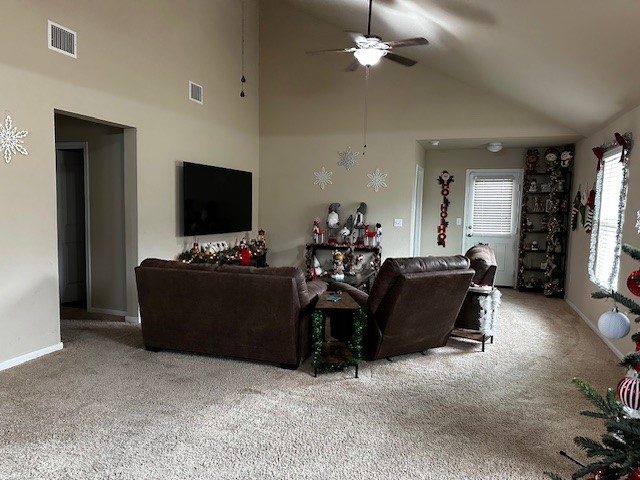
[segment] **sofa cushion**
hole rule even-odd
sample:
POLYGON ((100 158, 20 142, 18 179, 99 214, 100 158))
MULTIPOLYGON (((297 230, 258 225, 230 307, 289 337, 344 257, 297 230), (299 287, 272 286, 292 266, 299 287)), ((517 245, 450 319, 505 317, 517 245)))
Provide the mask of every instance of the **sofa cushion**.
POLYGON ((406 274, 459 269, 468 269, 470 263, 468 258, 462 255, 456 255, 454 256, 437 256, 402 258, 387 258, 381 267, 376 277, 369 296, 368 305, 368 310, 371 314, 375 314, 382 301, 391 288, 396 284, 400 276, 406 274))

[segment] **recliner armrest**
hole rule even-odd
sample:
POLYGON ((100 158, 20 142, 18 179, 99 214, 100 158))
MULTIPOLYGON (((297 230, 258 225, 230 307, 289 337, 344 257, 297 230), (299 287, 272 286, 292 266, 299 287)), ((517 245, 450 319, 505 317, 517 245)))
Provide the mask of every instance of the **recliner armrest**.
POLYGON ((368 294, 352 286, 342 282, 331 282, 328 288, 332 291, 336 291, 340 290, 348 293, 356 302, 360 307, 364 309, 367 304, 369 298, 368 294))

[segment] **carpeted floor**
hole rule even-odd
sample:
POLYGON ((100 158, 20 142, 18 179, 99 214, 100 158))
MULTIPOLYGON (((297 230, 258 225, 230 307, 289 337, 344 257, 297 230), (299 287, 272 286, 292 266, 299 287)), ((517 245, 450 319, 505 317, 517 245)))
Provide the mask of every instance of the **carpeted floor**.
POLYGON ((600 438, 602 423, 579 415, 579 411, 590 405, 570 382, 575 374, 586 378, 601 391, 615 384, 624 374, 613 354, 563 301, 504 290, 499 335, 483 354, 478 343, 452 339, 446 347, 429 351, 427 356, 415 354, 360 365, 360 379, 353 379, 353 370, 312 377, 308 359, 300 370, 290 371, 266 364, 169 352, 152 353, 141 349, 140 326, 119 322, 64 320, 62 326, 64 350, 0 373, 0 479, 7 479, 346 479, 537 479, 547 469, 568 476, 574 466, 556 453, 562 448, 584 460, 571 439, 578 434, 600 438))

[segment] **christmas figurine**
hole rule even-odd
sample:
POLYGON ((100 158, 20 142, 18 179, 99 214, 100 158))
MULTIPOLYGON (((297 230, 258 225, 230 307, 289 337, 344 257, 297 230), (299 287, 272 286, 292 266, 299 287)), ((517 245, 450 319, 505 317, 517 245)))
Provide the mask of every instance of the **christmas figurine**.
POLYGON ((526 156, 525 167, 528 172, 533 172, 537 171, 539 159, 539 153, 537 149, 527 149, 526 156))
POLYGON ((337 203, 330 203, 329 210, 327 218, 327 226, 329 230, 329 234, 328 243, 334 245, 338 243, 336 236, 337 234, 337 230, 340 228, 338 210, 341 204, 337 203))
POLYGON ((376 245, 378 245, 378 247, 381 243, 382 231, 382 227, 380 223, 376 223, 376 232, 375 236, 376 240, 376 245))
POLYGON ((336 281, 340 281, 344 280, 344 274, 343 255, 341 251, 337 249, 333 251, 333 262, 332 273, 331 277, 336 281))
POLYGON ((549 172, 556 170, 557 165, 557 161, 560 154, 556 148, 548 148, 545 152, 544 156, 546 161, 546 171, 549 172))
POLYGON ((357 235, 356 240, 353 242, 359 244, 364 244, 364 236, 363 232, 365 229, 365 215, 367 211, 367 204, 362 201, 357 209, 354 220, 354 227, 357 231, 357 235))
POLYGON ((561 152, 560 157, 560 165, 561 169, 566 170, 570 169, 573 157, 573 152, 569 149, 565 149, 561 152))

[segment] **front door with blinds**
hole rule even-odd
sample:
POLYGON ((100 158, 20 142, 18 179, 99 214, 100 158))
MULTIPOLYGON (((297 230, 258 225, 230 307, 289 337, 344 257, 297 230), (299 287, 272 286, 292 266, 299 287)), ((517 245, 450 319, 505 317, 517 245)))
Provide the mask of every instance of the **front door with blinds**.
POLYGON ((497 262, 496 285, 511 287, 515 286, 517 262, 517 251, 519 227, 519 211, 520 193, 522 181, 522 170, 518 169, 508 170, 484 169, 482 170, 467 170, 465 209, 465 220, 463 242, 463 251, 479 243, 487 244, 495 251, 497 262))

